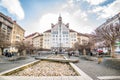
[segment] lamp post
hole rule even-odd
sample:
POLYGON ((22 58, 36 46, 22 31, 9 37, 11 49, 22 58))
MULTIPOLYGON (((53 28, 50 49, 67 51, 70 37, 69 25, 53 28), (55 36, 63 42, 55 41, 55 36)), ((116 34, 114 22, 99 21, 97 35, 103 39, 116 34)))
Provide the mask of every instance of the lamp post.
POLYGON ((60 39, 59 37, 60 43, 59 52, 61 52, 61 22, 60 25, 60 39))
POLYGON ((88 43, 86 42, 88 41, 83 40, 83 55, 86 55, 86 48, 88 43))

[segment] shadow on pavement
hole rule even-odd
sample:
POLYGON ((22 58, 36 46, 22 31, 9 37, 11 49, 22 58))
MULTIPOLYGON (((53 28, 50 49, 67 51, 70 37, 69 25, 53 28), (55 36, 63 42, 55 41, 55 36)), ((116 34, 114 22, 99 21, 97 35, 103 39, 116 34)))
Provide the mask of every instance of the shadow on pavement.
POLYGON ((112 58, 107 58, 109 59, 104 59, 103 63, 101 63, 107 67, 112 68, 118 70, 120 70, 120 59, 112 58))

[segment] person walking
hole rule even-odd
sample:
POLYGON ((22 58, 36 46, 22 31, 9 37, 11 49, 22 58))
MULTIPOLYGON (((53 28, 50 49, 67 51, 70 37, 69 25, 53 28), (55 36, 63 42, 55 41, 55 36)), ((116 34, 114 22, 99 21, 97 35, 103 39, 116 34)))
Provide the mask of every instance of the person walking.
POLYGON ((103 51, 102 50, 98 50, 98 63, 99 65, 102 61, 102 57, 103 51))
POLYGON ((68 57, 71 58, 69 57, 73 55, 69 52, 68 53, 68 57))

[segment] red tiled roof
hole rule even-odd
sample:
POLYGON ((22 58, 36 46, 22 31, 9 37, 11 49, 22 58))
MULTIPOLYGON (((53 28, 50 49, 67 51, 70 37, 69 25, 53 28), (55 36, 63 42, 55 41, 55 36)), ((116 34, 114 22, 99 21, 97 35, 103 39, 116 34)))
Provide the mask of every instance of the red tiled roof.
POLYGON ((51 29, 47 30, 43 33, 50 32, 51 32, 51 29))
POLYGON ((81 33, 77 33, 78 36, 81 36, 81 33))
POLYGON ((71 29, 70 28, 70 32, 77 32, 75 31, 71 29))
POLYGON ((32 38, 33 39, 40 36, 43 36, 43 34, 39 34, 39 35, 32 38))
POLYGON ((6 19, 13 24, 13 21, 11 17, 7 16, 0 12, 0 16, 4 17, 6 19))
POLYGON ((82 36, 90 37, 89 36, 88 34, 78 33, 77 34, 77 35, 82 36))
POLYGON ((34 36, 35 34, 39 34, 40 33, 36 32, 34 33, 33 33, 25 37, 26 38, 28 38, 34 36))

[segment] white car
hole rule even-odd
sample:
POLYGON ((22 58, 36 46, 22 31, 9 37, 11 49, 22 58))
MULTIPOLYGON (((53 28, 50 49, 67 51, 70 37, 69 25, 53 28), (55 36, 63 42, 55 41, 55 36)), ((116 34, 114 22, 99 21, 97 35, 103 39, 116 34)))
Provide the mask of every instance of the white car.
POLYGON ((119 54, 120 54, 120 48, 118 48, 114 51, 119 54))

